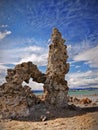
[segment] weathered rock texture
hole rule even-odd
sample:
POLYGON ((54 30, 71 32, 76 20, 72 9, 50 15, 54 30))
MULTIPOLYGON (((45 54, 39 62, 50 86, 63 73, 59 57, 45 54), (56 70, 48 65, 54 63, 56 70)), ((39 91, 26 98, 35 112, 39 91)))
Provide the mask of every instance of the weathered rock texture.
POLYGON ((49 102, 51 104, 62 107, 65 106, 67 106, 68 99, 67 96, 68 90, 67 81, 65 79, 65 74, 68 73, 69 69, 69 65, 70 64, 66 63, 68 57, 66 48, 68 47, 65 45, 64 44, 65 40, 63 39, 61 34, 56 27, 55 29, 54 27, 51 39, 52 42, 49 47, 49 53, 47 69, 46 74, 46 80, 44 86, 46 96, 45 97, 47 102, 49 102))
POLYGON ((67 106, 68 99, 67 96, 68 90, 67 81, 65 79, 65 74, 67 74, 69 70, 69 65, 70 64, 66 63, 68 57, 66 48, 68 47, 65 45, 64 44, 65 40, 63 39, 61 33, 57 30, 59 29, 54 28, 53 31, 51 39, 52 40, 52 44, 50 44, 49 49, 49 53, 47 69, 46 74, 46 80, 44 85, 45 93, 46 96, 45 97, 47 102, 49 102, 51 104, 62 107, 65 106, 67 106))
POLYGON ((52 38, 51 36, 52 43, 49 47, 49 53, 47 69, 46 74, 41 73, 38 69, 36 65, 35 65, 31 62, 24 63, 16 65, 14 69, 9 69, 7 70, 6 83, 0 86, 0 114, 2 114, 4 118, 5 117, 17 117, 28 116, 30 113, 29 108, 38 103, 40 101, 39 100, 32 92, 29 86, 22 86, 23 81, 29 83, 29 79, 32 78, 34 82, 35 81, 39 83, 43 83, 44 84, 43 89, 44 87, 45 97, 45 101, 52 105, 55 105, 60 107, 67 106, 68 99, 67 97, 68 89, 67 82, 65 79, 65 74, 67 74, 69 69, 69 65, 70 64, 66 63, 68 56, 67 57, 66 45, 64 45, 65 40, 62 37, 60 32, 56 29, 57 28, 53 29, 52 38))
POLYGON ((28 83, 30 78, 33 78, 33 80, 39 83, 44 83, 45 79, 45 74, 42 74, 38 69, 36 65, 32 64, 32 62, 28 62, 26 63, 19 64, 13 69, 8 69, 7 72, 6 81, 8 81, 1 86, 0 87, 0 112, 5 118, 12 117, 17 117, 28 116, 29 114, 29 108, 35 104, 37 104, 39 101, 39 99, 34 95, 29 86, 22 86, 23 81, 27 82, 28 83))

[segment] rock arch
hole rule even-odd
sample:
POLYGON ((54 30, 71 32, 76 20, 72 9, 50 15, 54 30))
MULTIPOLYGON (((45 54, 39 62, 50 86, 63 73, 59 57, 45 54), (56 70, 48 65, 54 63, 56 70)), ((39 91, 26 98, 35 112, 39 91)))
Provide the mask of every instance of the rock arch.
POLYGON ((8 83, 17 84, 22 84, 23 81, 27 82, 28 83, 29 83, 29 79, 32 78, 33 78, 33 81, 35 81, 39 83, 44 83, 46 78, 45 75, 46 74, 41 73, 38 69, 36 65, 35 66, 32 62, 28 62, 26 63, 25 61, 24 63, 16 65, 14 69, 8 69, 7 72, 6 80, 8 83))
POLYGON ((3 116, 4 117, 11 117, 28 116, 29 114, 29 107, 31 107, 33 105, 38 103, 39 101, 39 99, 34 95, 29 86, 25 85, 25 87, 22 86, 22 82, 24 81, 28 83, 30 78, 33 78, 33 80, 39 83, 44 83, 46 78, 44 74, 39 71, 36 65, 35 65, 31 62, 27 62, 26 64, 24 61, 24 63, 16 65, 14 69, 8 69, 7 72, 7 76, 5 77, 7 82, 0 86, 0 109, 3 116))

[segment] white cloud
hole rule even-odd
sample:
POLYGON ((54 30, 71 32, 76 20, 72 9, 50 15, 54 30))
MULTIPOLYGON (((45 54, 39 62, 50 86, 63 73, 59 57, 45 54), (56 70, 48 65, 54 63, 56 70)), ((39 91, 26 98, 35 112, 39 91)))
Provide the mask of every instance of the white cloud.
POLYGON ((5 82, 5 79, 7 67, 1 64, 0 65, 0 85, 5 82))
POLYGON ((6 32, 0 32, 0 40, 5 38, 6 36, 11 34, 13 32, 9 31, 4 31, 6 32))
POLYGON ((82 42, 78 43, 76 43, 76 44, 72 46, 71 44, 68 44, 67 47, 69 58, 73 58, 76 54, 77 56, 78 54, 83 52, 84 51, 88 51, 86 50, 90 49, 90 41, 88 40, 83 40, 82 42))
POLYGON ((74 56, 73 60, 76 62, 80 61, 84 61, 88 64, 89 64, 90 67, 98 68, 98 46, 95 47, 90 49, 89 49, 86 51, 84 51, 75 56, 74 56))
POLYGON ((33 51, 31 52, 41 51, 42 48, 38 46, 30 46, 28 47, 27 47, 19 49, 19 51, 33 51))
POLYGON ((48 50, 47 48, 43 48, 38 46, 29 46, 31 47, 27 47, 23 49, 22 47, 21 51, 20 50, 18 50, 23 53, 22 54, 21 58, 18 63, 26 62, 31 61, 35 64, 39 66, 45 66, 47 64, 48 50))
POLYGON ((19 63, 31 61, 35 64, 39 66, 45 66, 47 63, 47 54, 31 54, 33 55, 25 56, 25 57, 21 59, 19 63))
POLYGON ((0 62, 6 64, 18 64, 24 62, 31 61, 35 64, 39 66, 42 66, 47 64, 47 56, 48 50, 49 49, 38 46, 28 46, 30 47, 18 48, 19 49, 15 48, 17 49, 0 50, 0 51, 2 55, 0 57, 0 62))
POLYGON ((32 81, 32 79, 30 77, 29 84, 25 83, 27 82, 23 82, 22 86, 23 84, 23 86, 26 85, 30 86, 32 90, 43 90, 43 85, 45 84, 39 83, 32 81))
POLYGON ((70 88, 85 87, 98 87, 98 71, 89 71, 85 72, 79 72, 75 73, 77 72, 69 74, 67 75, 68 83, 70 88))
MULTIPOLYGON (((68 48, 68 49, 70 56, 69 54, 69 58, 71 55, 70 67, 74 67, 74 69, 79 68, 79 66, 76 66, 78 65, 74 63, 81 62, 81 60, 84 64, 88 64, 89 67, 92 67, 90 71, 83 72, 83 70, 82 72, 80 71, 72 73, 68 73, 66 77, 68 78, 69 87, 73 88, 78 87, 98 87, 98 69, 97 71, 98 67, 98 46, 91 48, 90 47, 88 44, 88 42, 86 46, 84 45, 86 44, 82 44, 78 46, 73 46, 73 48, 70 44, 68 48)), ((82 66, 80 66, 81 70, 82 70, 82 66)))

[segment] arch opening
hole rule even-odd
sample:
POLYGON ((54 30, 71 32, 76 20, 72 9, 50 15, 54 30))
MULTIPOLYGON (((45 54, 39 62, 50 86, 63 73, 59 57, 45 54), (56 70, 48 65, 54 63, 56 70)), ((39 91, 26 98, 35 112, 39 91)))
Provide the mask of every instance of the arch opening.
POLYGON ((29 81, 29 83, 27 83, 24 81, 23 80, 22 86, 25 87, 26 85, 30 87, 32 92, 36 95, 41 94, 42 95, 44 90, 43 89, 44 84, 42 83, 38 83, 34 81, 33 82, 33 78, 30 78, 29 81))

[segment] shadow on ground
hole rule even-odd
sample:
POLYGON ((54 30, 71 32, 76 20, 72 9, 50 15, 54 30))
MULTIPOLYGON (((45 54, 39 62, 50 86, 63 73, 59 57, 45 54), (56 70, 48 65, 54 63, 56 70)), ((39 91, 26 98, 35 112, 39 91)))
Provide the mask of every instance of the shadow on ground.
POLYGON ((69 105, 68 108, 59 108, 52 106, 46 105, 43 103, 41 103, 31 108, 30 109, 30 116, 28 117, 15 118, 14 120, 23 121, 29 121, 38 122, 44 120, 42 121, 49 120, 53 120, 59 118, 63 118, 67 117, 68 118, 76 116, 78 116, 86 114, 90 112, 90 113, 93 112, 98 112, 98 106, 94 107, 85 107, 83 108, 77 107, 74 105, 69 105))

